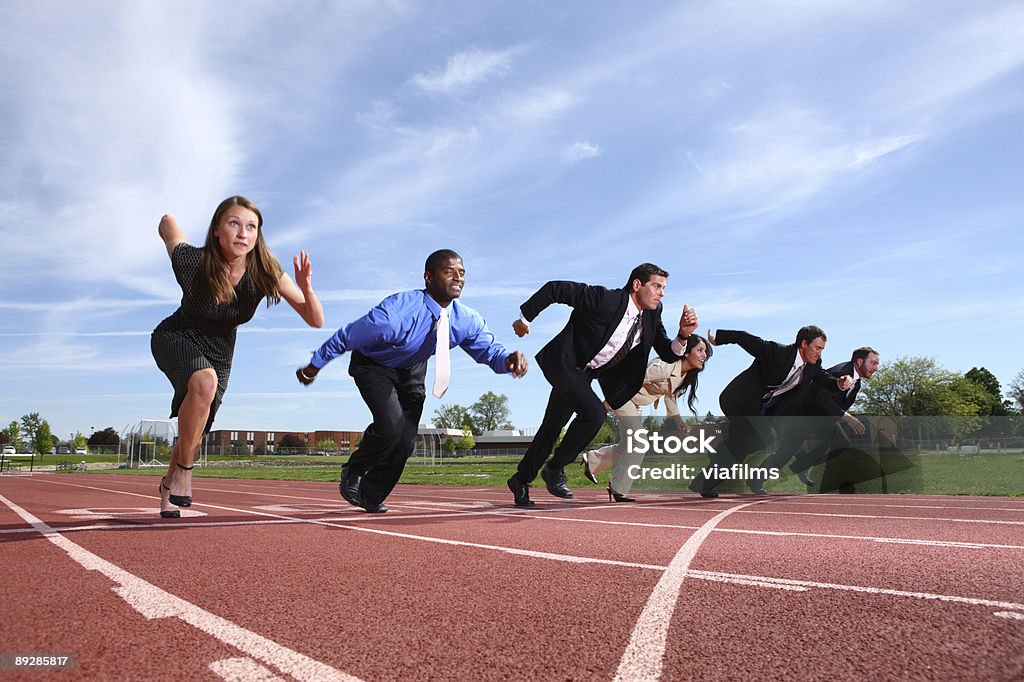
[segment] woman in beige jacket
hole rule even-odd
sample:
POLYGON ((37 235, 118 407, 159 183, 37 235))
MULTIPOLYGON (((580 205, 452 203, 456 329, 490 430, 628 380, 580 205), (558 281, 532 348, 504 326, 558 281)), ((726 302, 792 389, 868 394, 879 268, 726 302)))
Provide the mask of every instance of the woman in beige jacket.
POLYGON ((685 352, 681 359, 671 363, 656 358, 648 366, 642 388, 632 399, 614 411, 619 426, 620 442, 583 453, 584 475, 594 483, 598 483, 596 474, 614 466, 608 491, 610 502, 632 502, 636 500, 627 496, 634 481, 628 474, 630 466, 641 464, 644 454, 627 451, 628 432, 642 428, 642 408, 647 405, 656 404, 663 397, 666 408, 666 416, 674 420, 685 434, 689 429, 679 412, 678 399, 688 388, 687 407, 695 415, 696 390, 698 382, 698 376, 713 351, 705 338, 692 333, 687 340, 685 352))

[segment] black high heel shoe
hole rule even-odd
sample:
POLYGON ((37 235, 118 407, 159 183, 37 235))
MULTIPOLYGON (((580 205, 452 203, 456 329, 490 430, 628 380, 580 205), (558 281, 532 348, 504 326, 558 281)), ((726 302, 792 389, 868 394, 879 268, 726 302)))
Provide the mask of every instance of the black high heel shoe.
POLYGON ((635 498, 628 497, 616 492, 609 486, 606 490, 607 490, 609 497, 609 501, 618 503, 621 502, 636 502, 635 498))
POLYGON ((584 476, 590 481, 595 484, 598 484, 598 480, 591 470, 587 452, 583 452, 581 456, 584 476))
MULTIPOLYGON (((181 507, 189 507, 192 503, 192 497, 189 495, 179 495, 169 494, 169 500, 171 504, 181 507)), ((193 466, 185 467, 177 462, 176 466, 183 470, 190 471, 195 467, 193 466)))
MULTIPOLYGON (((165 510, 161 509, 160 514, 161 518, 180 518, 180 510, 165 510)), ((164 477, 163 479, 162 477, 159 488, 159 492, 162 502, 163 498, 164 490, 170 491, 170 488, 166 486, 164 477)))

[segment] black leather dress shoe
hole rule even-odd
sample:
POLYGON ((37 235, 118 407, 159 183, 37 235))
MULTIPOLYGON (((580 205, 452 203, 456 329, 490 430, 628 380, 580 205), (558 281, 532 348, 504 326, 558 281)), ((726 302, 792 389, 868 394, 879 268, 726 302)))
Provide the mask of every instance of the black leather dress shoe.
POLYGON ((700 494, 704 498, 715 498, 719 497, 719 493, 712 490, 705 490, 697 485, 695 481, 689 484, 688 488, 693 492, 700 494))
POLYGON ((567 480, 563 470, 545 466, 541 471, 541 477, 545 481, 548 492, 554 496, 565 499, 573 498, 573 494, 567 485, 567 480))
POLYGON ((534 506, 536 503, 529 498, 529 485, 521 482, 517 474, 515 474, 507 480, 507 486, 513 494, 515 506, 520 507, 527 507, 534 506))
POLYGON ((339 486, 339 491, 342 497, 353 506, 361 506, 359 489, 362 481, 362 474, 352 474, 347 464, 343 466, 341 480, 339 486))
POLYGON ((365 503, 360 505, 366 512, 371 513, 385 513, 389 511, 389 508, 382 503, 365 503))
POLYGON ((815 483, 809 476, 807 470, 803 471, 797 472, 797 476, 799 480, 809 487, 814 487, 815 483))

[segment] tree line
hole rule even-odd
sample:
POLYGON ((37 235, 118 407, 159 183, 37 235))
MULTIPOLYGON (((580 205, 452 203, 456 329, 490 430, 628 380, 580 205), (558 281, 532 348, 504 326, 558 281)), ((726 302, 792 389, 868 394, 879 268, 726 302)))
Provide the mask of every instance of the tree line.
MULTIPOLYGON (((862 414, 900 417, 919 416, 953 417, 960 418, 958 430, 982 427, 989 418, 1024 415, 1024 370, 1020 371, 1009 385, 1007 397, 1003 395, 1001 383, 993 373, 984 367, 975 367, 962 374, 942 368, 932 357, 900 357, 883 365, 870 380, 863 383, 854 411, 862 414)), ((453 439, 451 448, 470 449, 475 445, 473 438, 487 431, 513 428, 508 396, 488 391, 470 406, 442 404, 434 413, 433 422, 437 428, 460 429, 467 434, 460 439, 453 439)), ((38 453, 47 453, 64 442, 71 447, 117 447, 121 441, 113 426, 95 432, 88 438, 79 432, 66 441, 55 435, 49 423, 36 411, 10 422, 0 433, 0 445, 8 445, 38 453)), ((618 426, 610 416, 608 421, 594 442, 616 442, 618 426)), ((709 412, 703 422, 722 421, 709 412)), ((317 446, 327 450, 334 443, 322 442, 317 446)), ((299 441, 289 446, 304 447, 305 443, 299 441)), ((283 439, 278 447, 287 447, 283 439)))
POLYGON ((19 450, 39 454, 48 453, 64 443, 70 448, 111 446, 116 449, 121 440, 113 426, 93 433, 88 439, 81 432, 77 432, 65 441, 55 434, 47 420, 42 418, 37 411, 22 416, 20 420, 12 420, 5 429, 0 430, 0 445, 14 447, 19 450))
POLYGON ((948 416, 1003 417, 1020 414, 1024 408, 1024 370, 1020 371, 1010 385, 1010 399, 1004 398, 999 380, 985 367, 975 367, 963 374, 947 370, 938 365, 934 359, 926 357, 900 357, 890 363, 884 364, 869 381, 863 382, 856 406, 861 413, 892 416, 948 416))

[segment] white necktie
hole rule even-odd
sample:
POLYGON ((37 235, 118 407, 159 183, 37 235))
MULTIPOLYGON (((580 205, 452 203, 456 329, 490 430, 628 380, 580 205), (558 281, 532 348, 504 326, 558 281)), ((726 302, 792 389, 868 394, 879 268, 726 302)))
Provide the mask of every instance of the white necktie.
POLYGON ((442 307, 436 330, 435 371, 435 379, 432 391, 433 395, 438 398, 443 397, 449 385, 450 371, 450 351, 449 342, 450 326, 447 307, 442 307))

